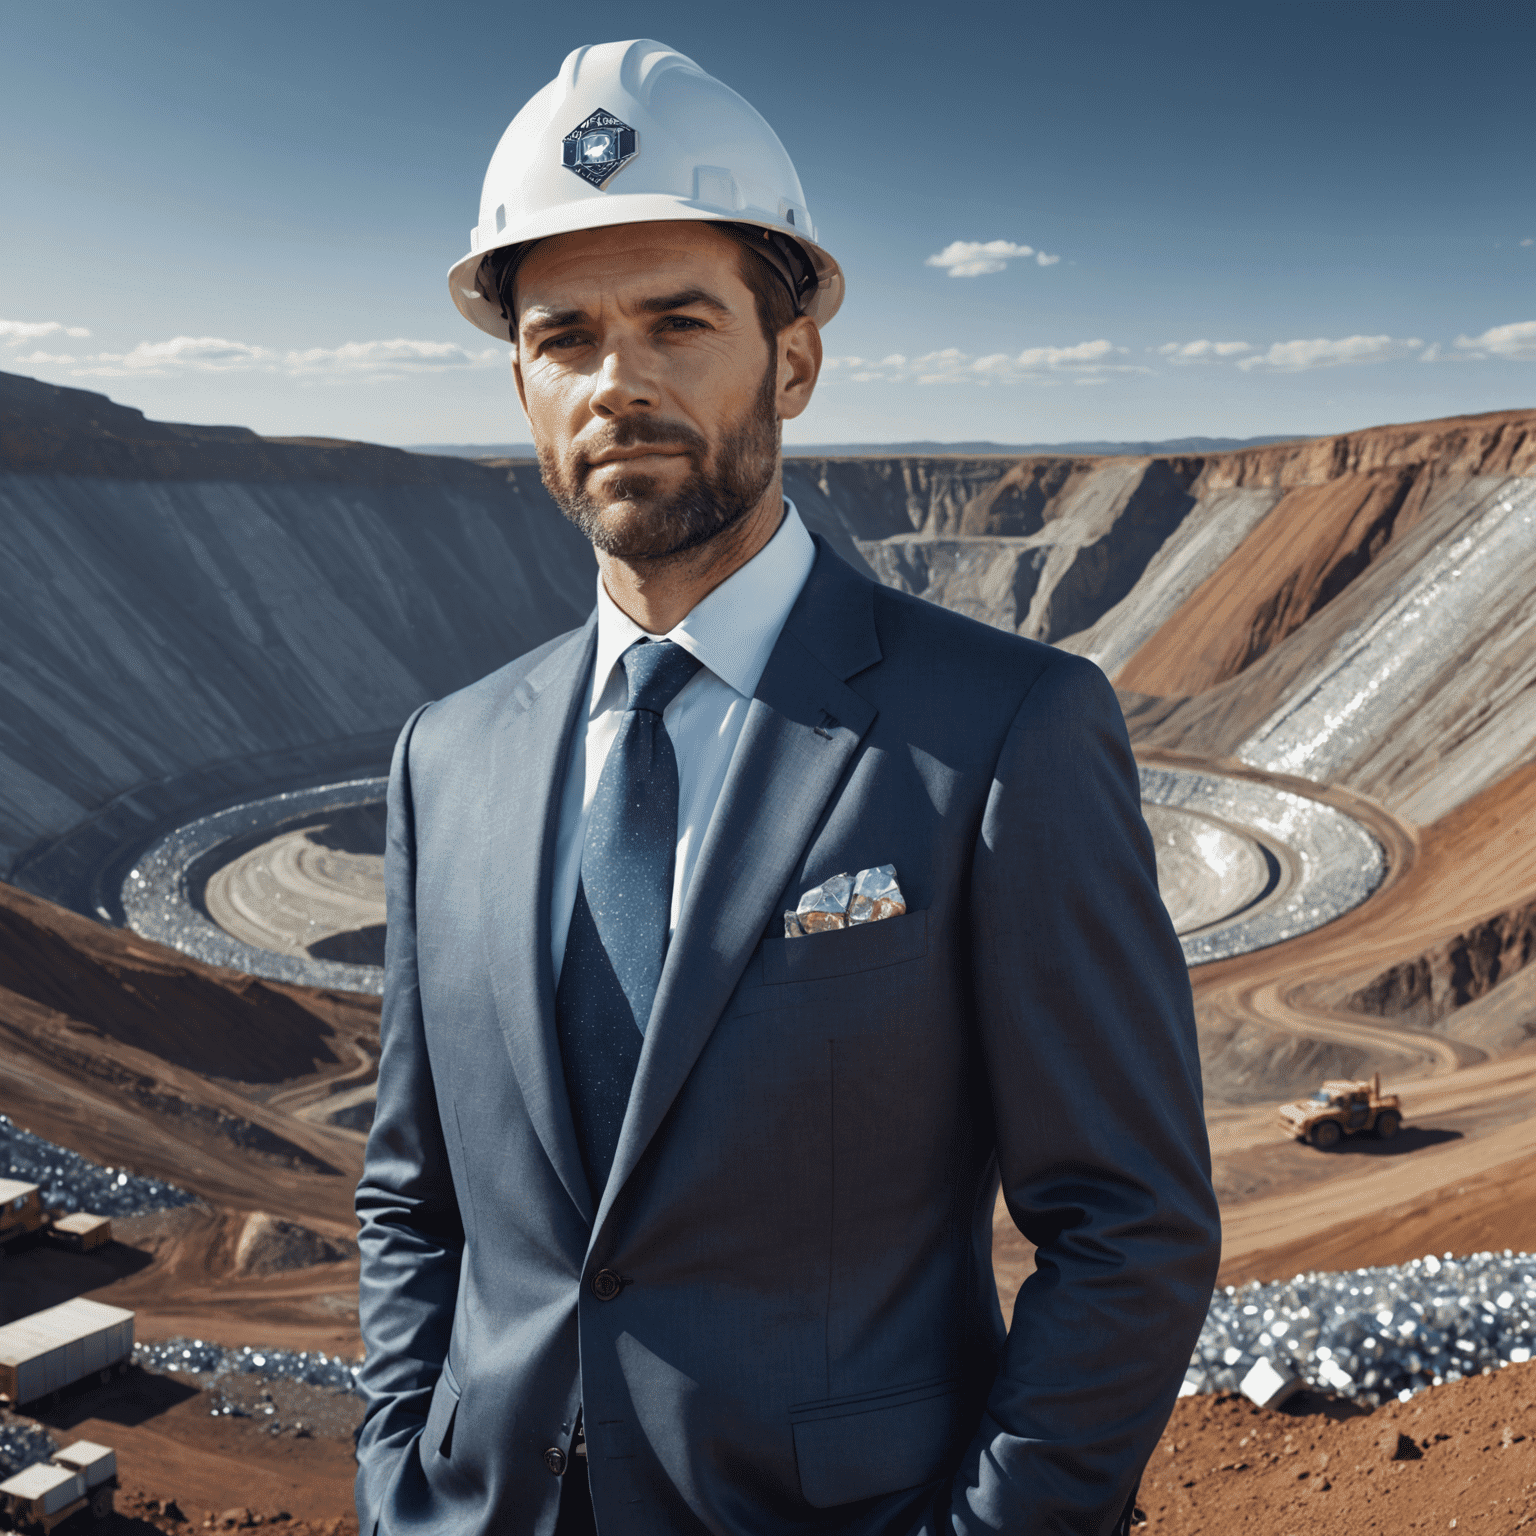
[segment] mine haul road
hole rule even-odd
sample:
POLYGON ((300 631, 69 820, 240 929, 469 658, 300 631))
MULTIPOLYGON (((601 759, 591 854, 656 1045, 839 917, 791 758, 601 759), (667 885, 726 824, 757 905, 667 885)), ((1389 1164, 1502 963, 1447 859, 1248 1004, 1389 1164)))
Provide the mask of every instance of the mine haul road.
POLYGON ((1193 977, 1197 1014, 1205 1027, 1249 1025, 1359 1052, 1382 1071, 1385 1089, 1403 1091, 1406 1126, 1397 1145, 1352 1137, 1337 1153, 1325 1154, 1289 1139, 1273 1112, 1283 1093, 1261 1104, 1209 1103, 1208 1120, 1224 1219, 1222 1282, 1277 1278, 1304 1269, 1345 1268, 1479 1246, 1536 1246, 1536 1218, 1523 1240, 1510 1235, 1510 1217, 1536 1190, 1536 1042, 1494 1060, 1479 1046, 1434 1030, 1390 1023, 1336 1005, 1348 992, 1457 931, 1530 900, 1536 889, 1536 769, 1521 769, 1422 832, 1355 795, 1337 803, 1368 823, 1389 850, 1390 875, 1367 901, 1327 926, 1280 945, 1195 970, 1193 977))

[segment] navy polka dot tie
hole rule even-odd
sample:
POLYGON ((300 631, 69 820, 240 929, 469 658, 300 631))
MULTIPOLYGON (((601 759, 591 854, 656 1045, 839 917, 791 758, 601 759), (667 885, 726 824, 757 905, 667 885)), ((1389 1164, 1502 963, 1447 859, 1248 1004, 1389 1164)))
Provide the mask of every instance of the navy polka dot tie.
POLYGON ((579 882, 556 995, 556 1019, 565 1077, 583 1157, 594 1198, 600 1200, 608 1178, 666 953, 676 852, 679 789, 676 756, 661 713, 702 664, 672 641, 637 641, 619 658, 629 686, 627 708, 601 773, 583 847, 579 882))

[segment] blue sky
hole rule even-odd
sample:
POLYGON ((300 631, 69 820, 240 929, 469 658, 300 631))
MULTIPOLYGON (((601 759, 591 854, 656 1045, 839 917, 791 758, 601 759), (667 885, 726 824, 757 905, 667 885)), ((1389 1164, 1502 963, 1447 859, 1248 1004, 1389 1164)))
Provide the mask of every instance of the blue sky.
POLYGON ((397 443, 526 441, 504 354, 451 309, 444 272, 464 250, 487 159, 509 118, 579 43, 651 35, 679 48, 743 93, 772 122, 795 160, 822 240, 845 264, 849 298, 824 335, 829 364, 814 404, 787 436, 797 442, 989 439, 1018 442, 1320 432, 1536 403, 1536 139, 1526 75, 1536 48, 1536 7, 1352 0, 1170 4, 774 4, 398 4, 8 2, 2 9, 7 88, 0 96, 0 369, 103 391, 156 417, 397 443), (1003 242, 996 255, 929 263, 957 244, 1003 242))

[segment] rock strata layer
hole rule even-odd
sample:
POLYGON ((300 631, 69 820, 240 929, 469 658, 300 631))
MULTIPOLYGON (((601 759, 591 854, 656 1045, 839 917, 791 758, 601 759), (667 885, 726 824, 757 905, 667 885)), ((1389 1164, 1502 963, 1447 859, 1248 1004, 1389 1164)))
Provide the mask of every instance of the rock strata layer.
MULTIPOLYGON (((588 546, 552 505, 531 460, 469 461, 321 439, 266 440, 244 429, 155 423, 100 396, 0 374, 0 521, 10 558, 0 569, 0 651, 16 660, 0 677, 0 875, 87 913, 122 922, 120 893, 137 855, 178 829, 236 804, 382 774, 398 726, 418 704, 456 689, 585 618, 595 573, 588 546)), ((788 459, 784 485, 813 531, 884 581, 995 625, 1089 655, 1118 683, 1138 744, 1194 761, 1227 762, 1371 795, 1411 825, 1443 817, 1529 758, 1536 735, 1536 628, 1526 596, 1536 583, 1536 412, 1506 412, 1227 451, 1132 456, 919 454, 788 459)), ((345 929, 298 946, 341 968, 367 960, 345 929)), ((216 897, 234 912, 247 897, 234 878, 216 897)), ((296 842, 294 870, 325 862, 296 842)))

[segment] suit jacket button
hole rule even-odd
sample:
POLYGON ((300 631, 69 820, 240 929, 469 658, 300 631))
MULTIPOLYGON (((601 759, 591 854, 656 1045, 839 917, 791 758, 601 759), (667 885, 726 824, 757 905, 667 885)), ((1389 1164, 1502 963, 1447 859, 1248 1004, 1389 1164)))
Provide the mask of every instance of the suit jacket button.
POLYGON ((601 1301, 607 1302, 616 1298, 622 1290, 624 1282, 618 1274, 609 1269, 601 1269, 594 1275, 591 1283, 593 1294, 601 1301))
POLYGON ((557 1477, 562 1476, 567 1466, 567 1455, 560 1447, 550 1447, 543 1452, 543 1460, 550 1473, 557 1477))

